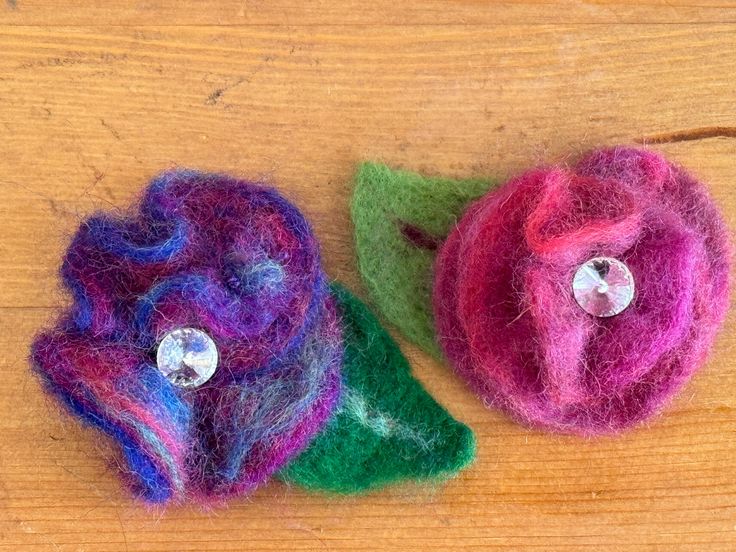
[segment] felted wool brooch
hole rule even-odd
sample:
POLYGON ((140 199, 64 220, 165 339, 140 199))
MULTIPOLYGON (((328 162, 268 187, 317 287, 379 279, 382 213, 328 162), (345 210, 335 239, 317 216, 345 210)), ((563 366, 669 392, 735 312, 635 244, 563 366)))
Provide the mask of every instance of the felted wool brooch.
POLYGON ((590 435, 621 432, 658 412, 701 366, 728 309, 731 250, 727 228, 704 187, 683 170, 652 151, 620 147, 590 152, 574 168, 554 167, 531 170, 497 188, 492 181, 431 179, 369 163, 359 169, 352 209, 361 274, 380 310, 410 338, 437 356, 444 356, 487 405, 499 408, 521 422, 554 431, 590 435))
POLYGON ((344 288, 329 284, 321 266, 318 244, 307 221, 297 209, 274 190, 225 176, 173 170, 153 180, 138 205, 128 213, 94 215, 81 225, 66 254, 60 274, 74 301, 53 328, 39 335, 32 346, 32 363, 45 388, 76 416, 109 436, 118 453, 116 462, 131 490, 148 502, 191 501, 210 503, 252 491, 272 476, 316 490, 359 492, 405 478, 424 479, 450 477, 471 462, 475 448, 473 433, 439 406, 413 377, 399 349, 366 308, 344 288))

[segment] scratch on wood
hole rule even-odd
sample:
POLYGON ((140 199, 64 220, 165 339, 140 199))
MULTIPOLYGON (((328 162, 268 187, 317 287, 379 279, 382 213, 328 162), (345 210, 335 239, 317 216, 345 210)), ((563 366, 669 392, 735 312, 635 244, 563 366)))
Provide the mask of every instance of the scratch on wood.
POLYGON ((222 97, 224 93, 238 86, 247 81, 247 78, 240 78, 235 82, 231 85, 215 89, 207 98, 205 101, 205 105, 216 105, 222 97))
POLYGON ((217 105, 224 94, 229 91, 239 86, 244 83, 250 83, 253 77, 257 74, 268 64, 274 61, 276 57, 268 55, 263 57, 261 63, 247 75, 239 78, 232 84, 218 88, 212 91, 206 99, 204 103, 207 105, 217 105))
POLYGON ((226 89, 224 88, 217 88, 207 97, 205 101, 205 105, 216 105, 219 100, 224 93, 226 89))
POLYGON ((104 118, 101 118, 100 120, 103 127, 104 127, 113 135, 115 139, 120 140, 121 140, 121 137, 118 131, 111 125, 106 122, 104 118))
POLYGON ((9 9, 14 10, 18 9, 17 8, 17 0, 6 0, 6 3, 9 9))
POLYGON ((215 89, 205 100, 205 105, 217 105, 224 94, 229 91, 246 82, 250 82, 251 74, 247 77, 242 77, 237 80, 233 84, 215 89))
POLYGON ((657 134, 643 137, 636 140, 636 142, 646 144, 656 144, 671 143, 700 140, 703 139, 721 137, 736 138, 736 127, 712 126, 714 127, 704 127, 692 129, 688 129, 666 133, 657 134))
POLYGON ((93 180, 82 192, 79 197, 87 196, 105 177, 105 173, 100 170, 95 166, 90 164, 85 164, 84 166, 92 171, 93 176, 93 180))

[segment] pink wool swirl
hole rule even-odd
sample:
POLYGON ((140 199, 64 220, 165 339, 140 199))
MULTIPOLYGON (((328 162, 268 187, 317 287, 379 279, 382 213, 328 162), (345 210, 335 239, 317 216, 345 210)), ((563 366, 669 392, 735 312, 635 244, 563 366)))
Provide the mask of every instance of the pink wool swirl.
POLYGON ((442 247, 435 267, 434 306, 439 342, 451 363, 485 401, 526 423, 555 431, 588 435, 616 433, 642 421, 659 411, 701 366, 728 309, 731 250, 729 234, 719 212, 700 183, 655 152, 619 147, 591 152, 573 169, 555 167, 531 170, 477 201, 469 208, 442 247), (572 280, 579 266, 594 257, 612 257, 626 264, 634 277, 636 291, 631 306, 615 316, 598 318, 582 310, 573 297, 572 280))

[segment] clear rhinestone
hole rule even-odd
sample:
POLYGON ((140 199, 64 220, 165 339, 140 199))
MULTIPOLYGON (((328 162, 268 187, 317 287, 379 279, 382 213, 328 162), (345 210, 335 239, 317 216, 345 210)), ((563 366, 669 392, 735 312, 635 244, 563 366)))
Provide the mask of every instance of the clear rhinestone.
POLYGON ((588 313, 598 317, 609 317, 619 314, 629 306, 634 297, 635 287, 633 276, 627 266, 622 262, 614 258, 602 257, 596 257, 586 262, 576 271, 573 281, 573 294, 580 307, 588 313))
POLYGON ((192 388, 200 386, 212 377, 217 367, 218 361, 218 352, 215 343, 206 333, 194 328, 178 328, 168 333, 160 342, 157 352, 157 366, 160 372, 173 384, 185 388, 192 388))

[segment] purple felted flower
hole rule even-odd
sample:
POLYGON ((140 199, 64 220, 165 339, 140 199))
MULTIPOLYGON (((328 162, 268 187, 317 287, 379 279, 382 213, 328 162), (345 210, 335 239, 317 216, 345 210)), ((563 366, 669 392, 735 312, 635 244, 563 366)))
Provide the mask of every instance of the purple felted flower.
MULTIPOLYGON (((33 348, 33 362, 50 390, 78 415, 109 434, 119 443, 126 462, 124 470, 135 493, 152 502, 187 499, 204 501, 252 490, 302 450, 327 421, 338 400, 343 349, 334 300, 330 297, 316 242, 309 225, 296 208, 271 189, 222 176, 180 171, 163 174, 150 185, 137 212, 125 217, 102 214, 87 220, 77 233, 67 253, 62 270, 64 282, 74 295, 74 304, 55 329, 38 337, 33 348), (165 336, 180 329, 197 330, 215 342, 219 359, 211 379, 195 389, 180 385, 193 374, 174 374, 169 381, 157 367, 156 348, 165 336)), ((203 353, 193 340, 189 354, 203 353)))
POLYGON ((305 217, 274 190, 220 175, 174 170, 152 181, 135 212, 116 216, 100 214, 85 221, 70 244, 62 268, 62 278, 75 299, 54 328, 35 338, 31 360, 45 387, 75 415, 110 436, 120 453, 119 467, 136 495, 149 502, 195 501, 209 503, 252 490, 273 475, 308 488, 346 493, 360 492, 403 479, 434 479, 454 475, 473 460, 476 445, 471 431, 439 406, 411 375, 409 366, 397 346, 361 302, 338 284, 329 285, 321 267, 318 245, 305 217))

